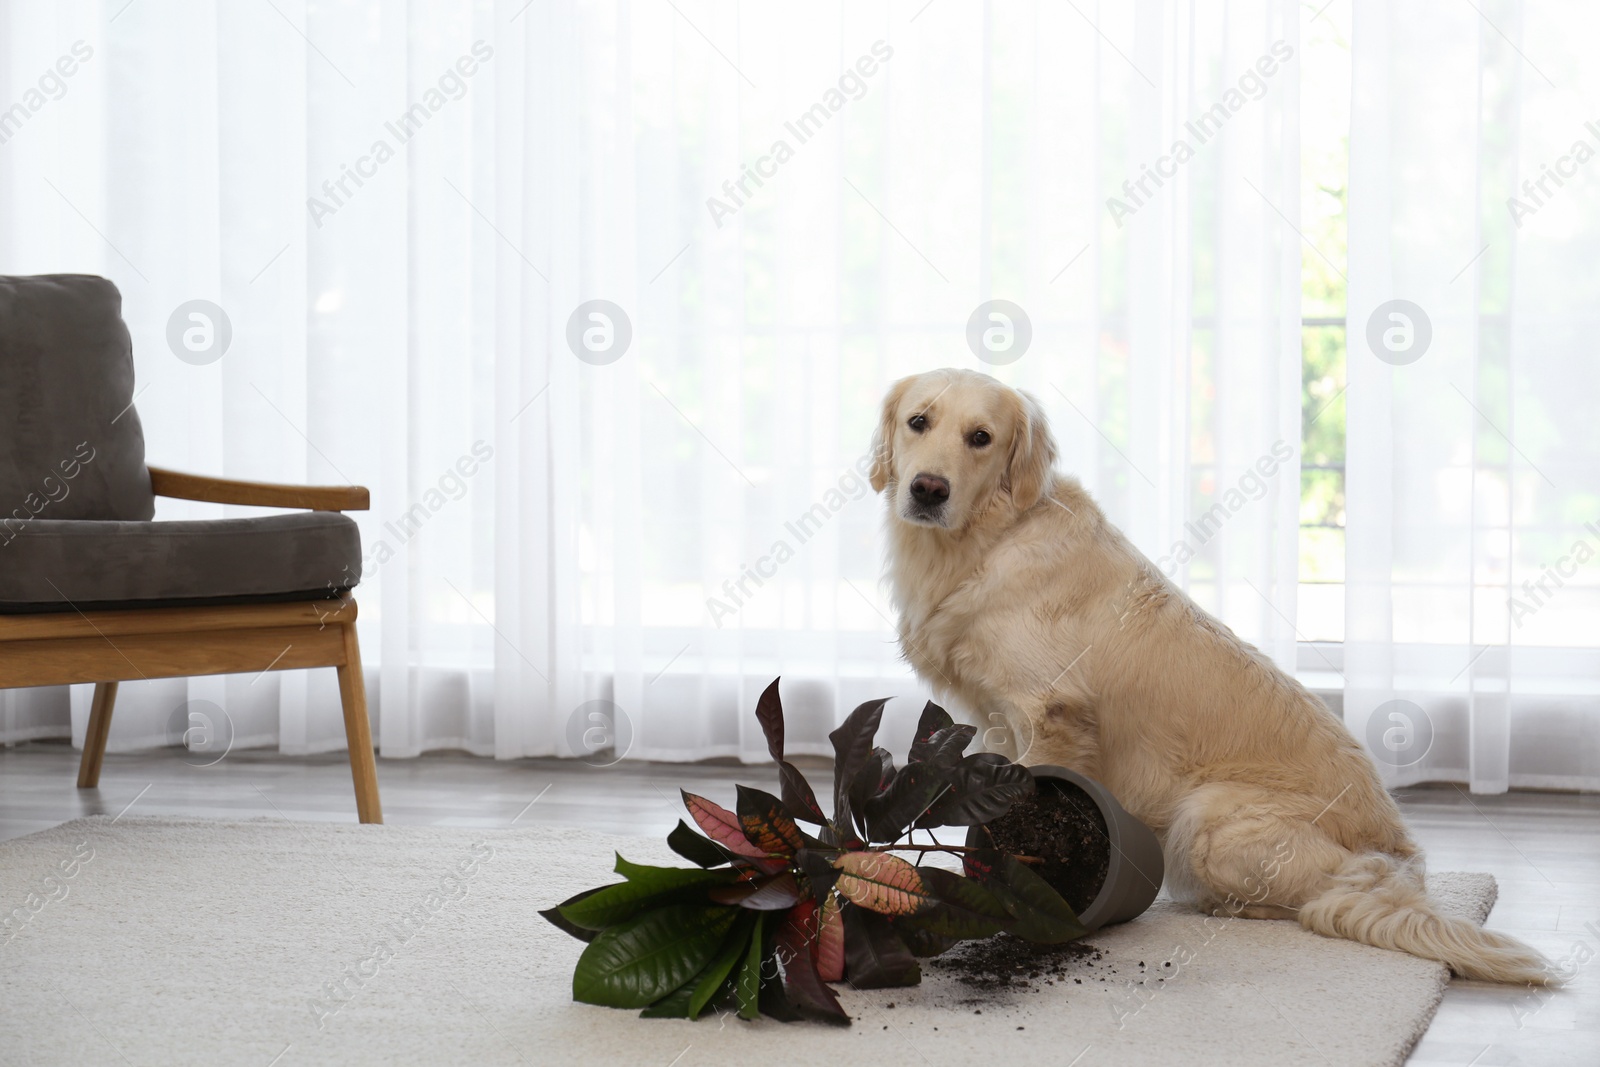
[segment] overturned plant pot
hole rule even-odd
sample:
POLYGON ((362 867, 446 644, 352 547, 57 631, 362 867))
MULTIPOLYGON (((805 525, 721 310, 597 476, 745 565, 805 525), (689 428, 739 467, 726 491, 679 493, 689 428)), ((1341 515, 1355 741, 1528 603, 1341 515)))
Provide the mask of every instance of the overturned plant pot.
POLYGON ((966 844, 972 847, 988 847, 990 838, 1004 852, 1041 857, 1044 861, 1033 869, 1071 905, 1088 931, 1136 917, 1148 908, 1159 891, 1164 872, 1161 846, 1152 830, 1125 810, 1102 784, 1066 768, 1047 764, 1029 767, 1038 788, 1033 795, 1014 804, 1009 812, 985 825, 970 828, 966 844))

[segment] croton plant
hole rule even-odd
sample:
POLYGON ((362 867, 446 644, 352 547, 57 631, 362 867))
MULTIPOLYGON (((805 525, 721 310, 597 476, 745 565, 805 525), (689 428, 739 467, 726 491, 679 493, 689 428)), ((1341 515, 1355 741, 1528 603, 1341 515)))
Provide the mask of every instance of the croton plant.
POLYGON ((808 1017, 846 1024, 850 1020, 828 983, 846 980, 858 990, 913 985, 920 981, 919 957, 935 956, 961 941, 1006 932, 1034 942, 1060 943, 1086 932, 1060 894, 1028 867, 1038 858, 939 843, 932 828, 985 824, 1035 789, 1028 770, 993 753, 965 754, 976 732, 930 701, 922 713, 905 765, 897 768, 890 752, 873 744, 886 699, 861 704, 830 737, 835 755, 832 818, 825 814, 809 782, 784 755, 784 720, 776 679, 759 699, 756 714, 779 772, 781 796, 739 785, 734 812, 696 794, 682 793, 688 812, 703 835, 680 820, 666 843, 696 868, 641 866, 617 856, 615 870, 624 880, 578 894, 540 915, 587 944, 573 975, 573 996, 579 1002, 642 1010, 645 1017, 696 1018, 708 1010, 734 1010, 746 1020, 761 1014, 788 1021, 808 1017), (962 872, 916 862, 932 852, 960 857, 962 872))

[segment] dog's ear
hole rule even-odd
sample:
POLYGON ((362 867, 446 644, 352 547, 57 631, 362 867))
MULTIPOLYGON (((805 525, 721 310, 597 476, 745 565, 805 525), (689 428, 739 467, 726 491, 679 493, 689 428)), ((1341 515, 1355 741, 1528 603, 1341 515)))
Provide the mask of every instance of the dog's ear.
POLYGON ((901 379, 893 384, 883 400, 879 424, 872 438, 872 458, 869 474, 869 482, 874 492, 882 492, 894 475, 893 442, 898 425, 898 408, 915 376, 901 379))
POLYGON ((1043 493, 1057 455, 1056 445, 1049 431, 1047 419, 1039 402, 1030 394, 1017 390, 1013 415, 1013 433, 1007 465, 1002 485, 1009 493, 1017 510, 1025 511, 1037 503, 1043 493))

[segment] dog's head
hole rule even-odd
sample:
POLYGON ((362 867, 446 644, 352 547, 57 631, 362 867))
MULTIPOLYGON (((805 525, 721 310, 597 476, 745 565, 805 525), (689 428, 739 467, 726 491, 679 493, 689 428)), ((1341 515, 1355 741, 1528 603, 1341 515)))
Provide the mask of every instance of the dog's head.
POLYGON ((958 530, 989 510, 997 494, 1006 494, 1017 511, 1027 510, 1040 500, 1057 453, 1042 411, 1035 399, 986 375, 961 369, 946 369, 908 377, 895 383, 885 398, 874 444, 870 481, 874 491, 890 490, 890 514, 902 522, 958 530))

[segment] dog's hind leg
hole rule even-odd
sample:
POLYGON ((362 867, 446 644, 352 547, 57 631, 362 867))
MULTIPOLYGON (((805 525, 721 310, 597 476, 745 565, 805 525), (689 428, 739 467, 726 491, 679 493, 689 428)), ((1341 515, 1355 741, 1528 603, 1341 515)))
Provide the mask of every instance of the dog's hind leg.
POLYGON ((1324 936, 1341 937, 1442 962, 1461 976, 1507 983, 1550 983, 1558 979, 1547 960, 1526 945, 1461 918, 1438 914, 1427 896, 1421 856, 1406 841, 1407 856, 1376 849, 1359 852, 1346 849, 1318 826, 1315 797, 1231 783, 1213 783, 1197 789, 1181 802, 1166 843, 1170 873, 1206 911, 1249 918, 1296 918, 1304 928, 1324 936))
POLYGON ((1251 918, 1295 918, 1300 905, 1317 894, 1351 854, 1311 821, 1285 813, 1285 796, 1258 787, 1232 783, 1214 783, 1199 787, 1180 802, 1165 839, 1169 892, 1214 914, 1251 918))

